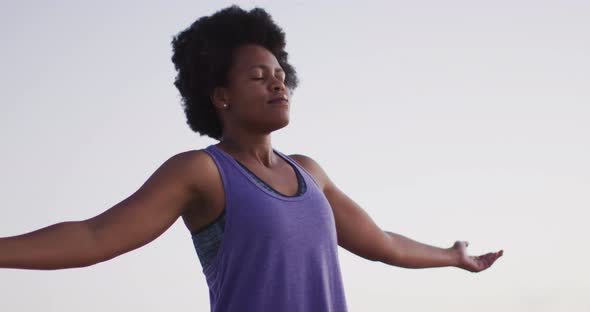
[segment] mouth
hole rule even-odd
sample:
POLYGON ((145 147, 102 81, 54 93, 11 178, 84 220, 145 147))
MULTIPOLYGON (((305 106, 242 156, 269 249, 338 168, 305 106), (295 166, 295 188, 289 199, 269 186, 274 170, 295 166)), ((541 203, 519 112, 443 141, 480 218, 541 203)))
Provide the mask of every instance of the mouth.
POLYGON ((279 105, 288 105, 288 100, 282 99, 276 99, 274 100, 268 101, 268 104, 279 105))

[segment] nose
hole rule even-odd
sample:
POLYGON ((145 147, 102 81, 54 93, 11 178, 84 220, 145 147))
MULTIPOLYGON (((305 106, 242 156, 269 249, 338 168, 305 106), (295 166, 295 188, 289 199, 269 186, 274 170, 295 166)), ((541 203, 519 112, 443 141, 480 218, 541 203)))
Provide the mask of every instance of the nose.
POLYGON ((283 91, 285 90, 285 86, 283 82, 281 80, 274 78, 274 80, 271 86, 272 90, 275 91, 283 91))

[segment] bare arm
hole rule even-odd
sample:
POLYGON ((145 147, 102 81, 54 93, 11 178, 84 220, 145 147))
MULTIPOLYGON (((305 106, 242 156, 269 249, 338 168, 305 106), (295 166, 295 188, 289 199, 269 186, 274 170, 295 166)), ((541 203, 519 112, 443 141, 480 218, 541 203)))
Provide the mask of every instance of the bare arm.
POLYGON ((450 248, 441 248, 421 243, 399 234, 387 231, 384 231, 390 240, 389 244, 391 247, 382 262, 392 265, 408 268, 423 268, 449 266, 457 266, 459 263, 459 255, 450 248))
POLYGON ((16 236, 0 238, 0 268, 41 269, 57 269, 79 267, 87 266, 93 264, 95 257, 92 250, 93 242, 93 236, 87 225, 82 222, 76 221, 70 221, 54 224, 32 232, 16 236))
POLYGON ((441 248, 421 243, 401 235, 380 229, 368 214, 355 202, 343 192, 333 183, 319 164, 309 157, 296 154, 291 156, 307 169, 321 184, 324 194, 332 207, 334 215, 339 245, 351 252, 368 260, 379 261, 391 265, 408 268, 423 268, 449 266, 455 266, 473 272, 478 272, 486 269, 492 265, 502 255, 504 251, 492 252, 479 256, 468 256, 466 250, 468 243, 463 241, 456 241, 451 248, 441 248))
POLYGON ((390 240, 390 251, 382 262, 392 265, 408 268, 424 268, 448 266, 453 266, 473 272, 478 272, 486 269, 492 265, 497 259, 503 255, 503 250, 492 252, 479 256, 468 256, 466 250, 469 242, 461 241, 456 241, 452 247, 448 248, 441 248, 421 243, 396 233, 385 231, 390 240))
POLYGON ((16 236, 0 238, 0 268, 11 268, 51 270, 89 266, 112 258, 142 246, 155 239, 167 229, 183 214, 189 203, 199 202, 198 189, 198 166, 203 152, 188 152, 173 156, 161 165, 137 191, 130 196, 101 214, 87 220, 62 222, 28 233, 16 236))

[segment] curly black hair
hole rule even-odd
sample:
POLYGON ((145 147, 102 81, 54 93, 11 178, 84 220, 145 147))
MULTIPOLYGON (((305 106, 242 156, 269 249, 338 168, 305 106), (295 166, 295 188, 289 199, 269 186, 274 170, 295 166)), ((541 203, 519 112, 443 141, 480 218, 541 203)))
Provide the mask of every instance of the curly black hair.
POLYGON ((198 19, 189 27, 177 34, 172 41, 173 51, 172 60, 178 73, 174 83, 179 91, 182 98, 182 103, 189 127, 201 136, 205 135, 221 141, 222 133, 222 124, 214 108, 210 97, 215 87, 228 85, 228 73, 232 65, 232 57, 235 49, 244 44, 258 44, 269 50, 277 59, 285 74, 285 86, 293 91, 298 85, 298 79, 294 67, 288 63, 288 54, 285 50, 286 41, 285 34, 281 28, 275 24, 270 15, 263 8, 255 8, 247 12, 236 5, 232 5, 209 16, 204 16, 198 19))

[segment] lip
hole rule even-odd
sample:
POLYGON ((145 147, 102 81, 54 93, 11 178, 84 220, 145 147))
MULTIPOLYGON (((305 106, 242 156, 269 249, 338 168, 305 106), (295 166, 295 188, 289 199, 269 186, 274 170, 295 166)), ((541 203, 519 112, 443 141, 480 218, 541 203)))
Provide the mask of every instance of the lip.
POLYGON ((283 98, 277 98, 279 99, 274 99, 267 102, 270 104, 283 104, 287 105, 288 104, 288 100, 287 100, 283 98))

